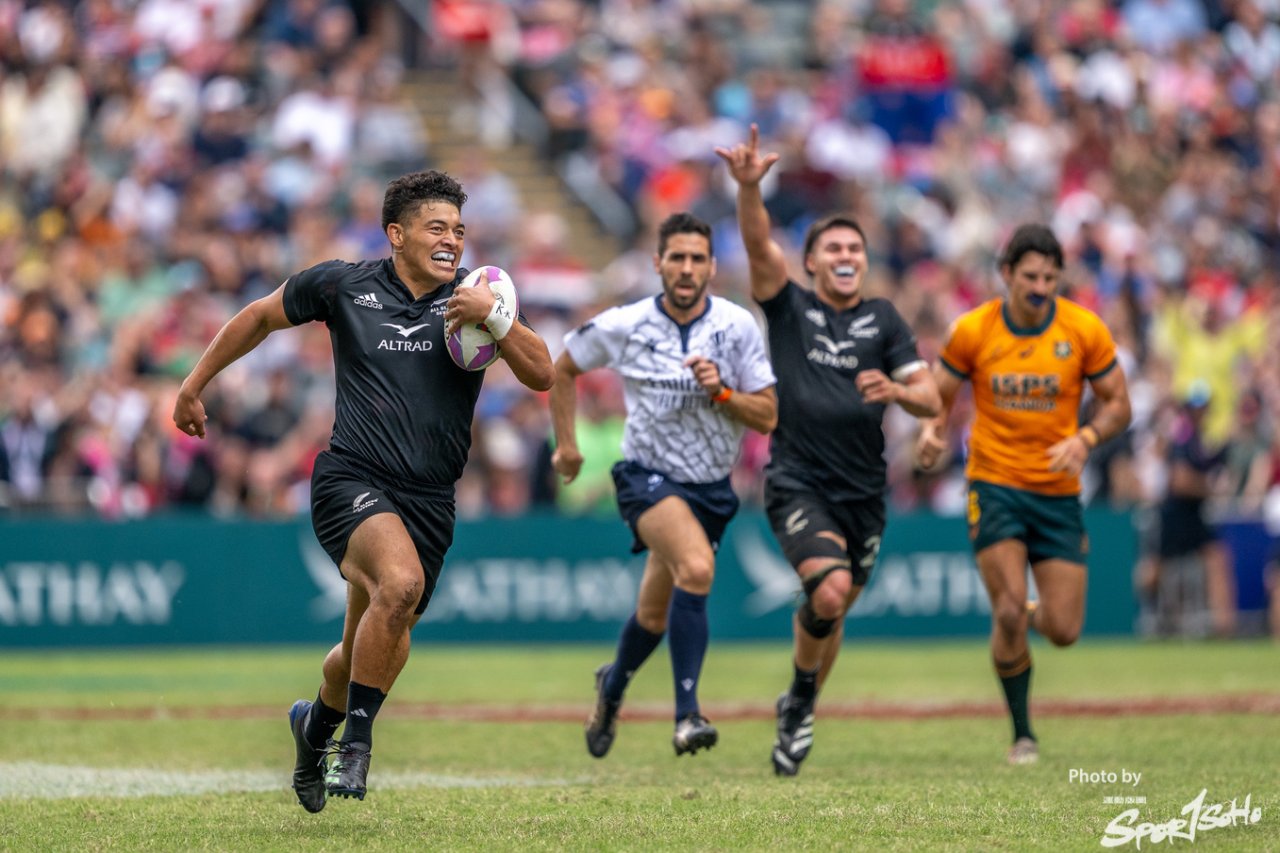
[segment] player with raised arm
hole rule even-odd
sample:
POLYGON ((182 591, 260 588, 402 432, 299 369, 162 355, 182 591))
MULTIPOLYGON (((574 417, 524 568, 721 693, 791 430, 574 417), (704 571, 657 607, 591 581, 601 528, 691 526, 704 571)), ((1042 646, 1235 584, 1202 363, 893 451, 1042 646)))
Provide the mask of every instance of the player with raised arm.
POLYGON ((484 322, 501 344, 501 354, 522 384, 539 391, 550 388, 555 373, 546 345, 522 318, 502 316, 488 287, 457 288, 467 271, 459 269, 466 235, 460 211, 467 197, 461 186, 446 174, 430 170, 401 176, 387 185, 381 223, 391 247, 390 258, 359 262, 329 261, 292 275, 275 292, 246 306, 222 328, 181 386, 172 416, 177 428, 190 435, 205 437, 206 415, 200 398, 206 386, 223 369, 258 346, 272 332, 312 321, 324 322, 330 330, 336 373, 335 422, 329 449, 317 456, 311 482, 312 521, 317 537, 349 584, 342 639, 324 659, 322 683, 315 701, 297 700, 288 714, 295 745, 294 789, 301 804, 312 813, 323 809, 327 794, 364 799, 375 717, 407 659, 411 631, 428 605, 454 534, 454 490, 469 453, 474 409, 484 376, 455 366, 444 345, 445 325, 484 322), (345 717, 346 725, 340 741, 330 740, 345 717))
POLYGON ((966 379, 972 384, 976 414, 970 433, 966 474, 969 481, 968 520, 976 561, 992 604, 991 650, 994 666, 1002 685, 1013 726, 1013 743, 1006 757, 1011 764, 1029 764, 1038 760, 1038 745, 1029 723, 1028 702, 1032 665, 1027 636, 1029 624, 1056 646, 1071 645, 1081 632, 1085 606, 1087 538, 1083 523, 1079 476, 1092 449, 1124 431, 1132 417, 1127 386, 1109 330, 1094 313, 1056 294, 1063 266, 1063 249, 1054 234, 1044 225, 1028 224, 1015 230, 1000 259, 1000 273, 1009 291, 1006 298, 994 299, 962 315, 952 325, 934 371, 944 405, 938 417, 924 422, 917 445, 918 462, 926 469, 934 466, 946 448, 947 421, 957 392, 966 379), (1079 410, 1086 380, 1100 402, 1091 421, 1079 427, 1079 410), (1038 605, 1028 608, 1028 562, 1038 590, 1038 605))
POLYGON ((870 577, 885 524, 886 469, 882 420, 887 406, 893 402, 919 418, 937 414, 940 404, 937 388, 917 350, 915 337, 890 301, 863 296, 868 261, 865 233, 854 219, 838 215, 820 219, 808 229, 803 250, 804 271, 812 281, 811 290, 790 279, 783 250, 773 239, 759 183, 780 156, 759 154, 758 130, 753 124, 748 142, 716 150, 738 185, 737 216, 749 263, 752 295, 765 312, 772 361, 778 377, 779 418, 766 471, 766 508, 772 529, 800 579, 804 598, 794 618, 794 676, 790 687, 777 701, 777 734, 771 756, 776 774, 794 776, 811 749, 817 693, 833 668, 843 634, 844 618, 870 577))
POLYGON ((696 690, 709 639, 706 604, 714 576, 716 548, 739 503, 729 481, 745 427, 767 434, 777 422, 775 380, 756 321, 746 309, 706 292, 716 268, 710 226, 687 213, 676 213, 661 223, 654 266, 662 281, 663 294, 605 311, 567 335, 550 401, 555 435, 554 468, 570 483, 584 463, 575 436, 576 377, 603 366, 617 371, 623 379, 626 410, 622 460, 612 468, 619 511, 634 533, 633 552, 649 551, 633 615, 622 630, 614 660, 596 670, 596 706, 584 729, 588 752, 599 759, 609 751, 615 737, 617 715, 627 685, 667 632, 675 686, 675 728, 672 742, 677 756, 715 745, 718 732, 701 713, 696 690))

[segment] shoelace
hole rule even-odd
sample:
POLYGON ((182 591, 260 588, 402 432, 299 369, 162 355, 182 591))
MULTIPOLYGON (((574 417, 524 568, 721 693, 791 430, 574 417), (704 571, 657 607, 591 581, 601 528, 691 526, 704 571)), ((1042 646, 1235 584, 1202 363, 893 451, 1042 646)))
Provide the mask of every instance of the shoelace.
POLYGON ((326 748, 321 760, 332 757, 336 760, 330 766, 331 771, 345 766, 344 758, 361 756, 369 754, 363 751, 354 749, 349 745, 330 738, 326 743, 326 748))

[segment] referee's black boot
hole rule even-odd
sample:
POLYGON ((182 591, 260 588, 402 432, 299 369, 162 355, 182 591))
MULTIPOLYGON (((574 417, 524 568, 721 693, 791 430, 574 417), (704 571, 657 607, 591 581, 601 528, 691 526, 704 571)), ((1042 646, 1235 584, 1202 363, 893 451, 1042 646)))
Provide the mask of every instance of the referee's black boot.
POLYGON ((597 701, 594 711, 585 726, 585 737, 588 750, 593 757, 602 758, 609 752, 616 734, 616 720, 621 702, 610 702, 604 695, 604 681, 612 664, 605 664, 596 669, 595 676, 597 701))

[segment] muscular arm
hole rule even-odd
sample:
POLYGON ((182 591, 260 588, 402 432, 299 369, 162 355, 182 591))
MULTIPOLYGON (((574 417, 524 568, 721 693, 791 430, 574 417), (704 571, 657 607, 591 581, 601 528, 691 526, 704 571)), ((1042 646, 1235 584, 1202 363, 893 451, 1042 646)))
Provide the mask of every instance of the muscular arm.
POLYGON ((727 163, 731 177, 738 183, 737 202, 737 215, 740 232, 748 258, 752 297, 758 302, 765 301, 777 295, 785 285, 787 276, 785 256, 781 248, 771 237, 770 221, 760 188, 760 182, 774 164, 780 159, 780 155, 773 153, 761 157, 758 150, 759 135, 757 126, 752 124, 749 141, 729 149, 715 148, 716 153, 727 163))
POLYGON ((749 393, 735 391, 727 401, 717 404, 725 413, 741 422, 754 431, 767 435, 777 426, 777 400, 775 389, 771 386, 756 392, 749 393))
POLYGON ((935 416, 921 419, 921 432, 917 442, 917 460, 921 468, 927 470, 934 467, 947 449, 946 438, 950 415, 957 394, 964 381, 942 365, 940 361, 934 364, 931 377, 939 399, 939 407, 935 416))
POLYGON ((938 415, 941 409, 941 398, 937 384, 931 372, 926 368, 916 370, 908 375, 899 385, 900 390, 897 401, 900 406, 910 414, 918 418, 929 418, 938 415))
POLYGON ((1123 433, 1131 423, 1132 413, 1126 378, 1122 368, 1118 364, 1104 376, 1091 380, 1091 386, 1100 403, 1089 425, 1096 431, 1100 443, 1123 433))
POLYGON ((572 482, 580 471, 583 461, 576 439, 576 378, 583 373, 566 350, 555 362, 555 381, 551 388, 549 402, 556 447, 552 457, 553 468, 564 478, 566 484, 572 482))
POLYGON ((1117 364, 1108 374, 1089 381, 1099 403, 1092 420, 1073 435, 1054 444, 1048 451, 1050 459, 1050 470, 1065 470, 1077 476, 1083 468, 1090 452, 1100 444, 1122 433, 1131 422, 1131 409, 1125 376, 1122 368, 1117 364))
POLYGON ((216 335, 180 387, 173 414, 174 424, 185 433, 204 438, 206 415, 200 396, 209 382, 226 367, 257 347, 271 332, 291 326, 284 309, 283 300, 283 284, 276 291, 249 304, 228 321, 216 335))
MULTIPOLYGON (((510 324, 509 328, 499 341, 499 353, 507 362, 513 373, 522 384, 536 391, 545 391, 551 387, 556 376, 546 344, 535 332, 508 312, 503 325, 510 324)), ((446 334, 460 324, 489 322, 489 315, 495 304, 495 297, 490 287, 465 287, 456 289, 447 301, 445 314, 446 334)), ((487 273, 482 273, 480 281, 488 284, 487 273)))
MULTIPOLYGON (((775 389, 771 386, 756 392, 741 392, 731 388, 729 398, 716 404, 728 415, 761 434, 769 434, 777 425, 777 402, 775 389)), ((714 400, 728 388, 721 379, 719 368, 715 361, 695 354, 686 359, 685 363, 702 389, 714 400)))
POLYGON ((541 337, 530 328, 517 321, 499 344, 501 358, 505 359, 518 380, 526 386, 536 391, 545 391, 553 387, 556 377, 556 371, 552 363, 547 346, 541 337))
POLYGON ((855 381, 859 391, 867 402, 888 404, 894 401, 910 414, 918 418, 930 418, 937 415, 941 406, 937 384, 923 362, 916 362, 917 369, 910 371, 899 381, 894 381, 879 370, 874 369, 861 371, 855 381))

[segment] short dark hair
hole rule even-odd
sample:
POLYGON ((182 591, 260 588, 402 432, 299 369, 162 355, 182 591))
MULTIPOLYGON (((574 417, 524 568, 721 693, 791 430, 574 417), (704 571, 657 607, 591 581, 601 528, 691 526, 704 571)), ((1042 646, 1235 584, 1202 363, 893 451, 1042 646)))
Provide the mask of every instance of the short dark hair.
POLYGON ((856 220, 844 214, 835 214, 820 219, 811 224, 807 230, 804 242, 802 257, 807 258, 820 236, 827 231, 839 227, 847 227, 857 232, 862 239, 865 245, 867 241, 865 232, 856 220))
POLYGON ((1064 254, 1062 246, 1050 228, 1042 224, 1028 223, 1018 227, 1009 240, 999 260, 1001 267, 1015 267, 1022 257, 1031 252, 1035 252, 1050 258, 1058 269, 1064 268, 1064 254))
POLYGON ((413 215, 424 202, 438 200, 452 204, 460 210, 468 198, 460 183, 445 173, 434 170, 429 170, 406 174, 391 181, 388 185, 385 193, 382 214, 382 227, 384 232, 392 222, 404 224, 405 217, 413 215))
POLYGON ((714 257, 714 247, 712 237, 712 229, 709 224, 688 212, 678 212, 668 216, 660 225, 658 235, 658 256, 664 255, 669 239, 672 235, 684 233, 693 233, 701 235, 706 238, 710 255, 714 257))

